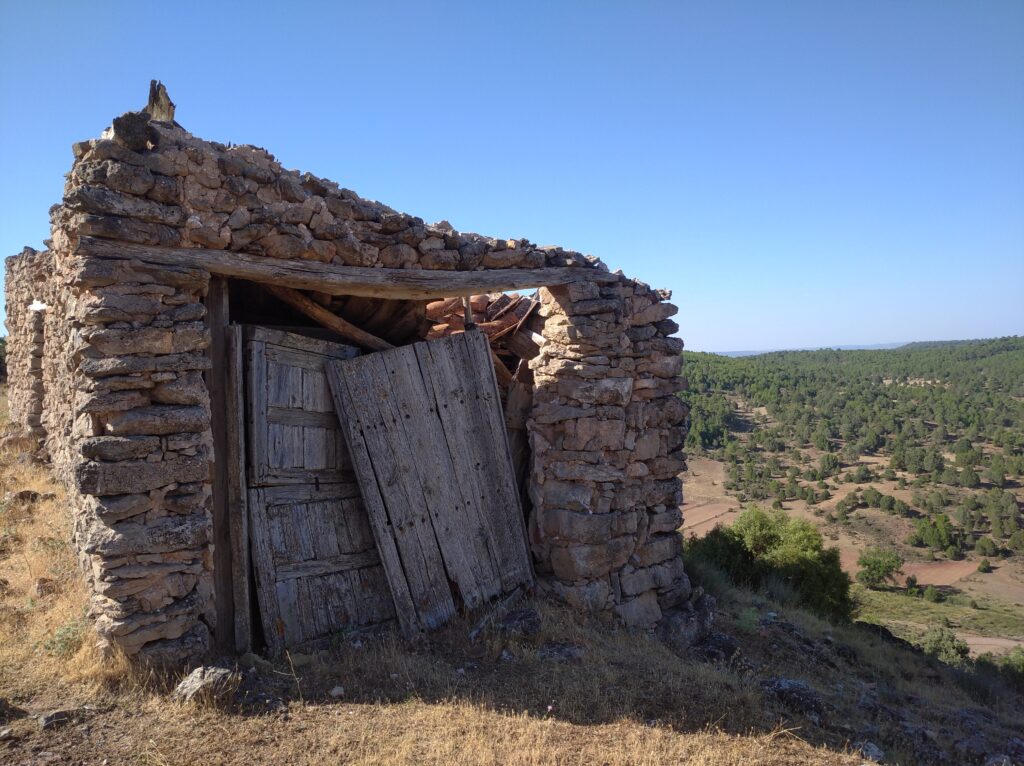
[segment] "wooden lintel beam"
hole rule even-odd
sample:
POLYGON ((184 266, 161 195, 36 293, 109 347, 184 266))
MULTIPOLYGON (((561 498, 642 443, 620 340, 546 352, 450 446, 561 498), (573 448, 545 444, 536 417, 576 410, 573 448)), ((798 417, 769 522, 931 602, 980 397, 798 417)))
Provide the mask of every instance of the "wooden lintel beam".
POLYGON ((86 256, 101 258, 134 259, 152 263, 202 269, 212 274, 302 290, 313 290, 327 294, 399 299, 425 299, 555 286, 583 281, 614 282, 620 278, 614 274, 588 267, 552 267, 536 269, 499 269, 463 271, 353 267, 308 261, 276 259, 229 251, 198 248, 170 248, 146 246, 82 235, 79 239, 76 253, 86 256))

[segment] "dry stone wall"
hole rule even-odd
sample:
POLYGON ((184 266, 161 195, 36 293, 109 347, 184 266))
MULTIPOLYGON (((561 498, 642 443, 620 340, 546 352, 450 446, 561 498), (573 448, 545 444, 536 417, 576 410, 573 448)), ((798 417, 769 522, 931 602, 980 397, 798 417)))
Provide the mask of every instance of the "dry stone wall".
POLYGON ((539 248, 525 239, 499 239, 455 231, 446 221, 430 224, 377 202, 367 200, 331 181, 286 169, 267 151, 251 146, 230 146, 198 140, 176 126, 125 114, 102 139, 75 144, 76 161, 66 187, 63 205, 56 212, 57 223, 71 232, 148 245, 221 249, 283 259, 301 259, 349 266, 457 270, 574 266, 603 268, 596 258, 556 247, 539 248))
POLYGON ((529 527, 535 557, 551 576, 552 589, 571 604, 597 611, 614 611, 628 626, 647 627, 659 622, 664 611, 683 605, 692 593, 681 559, 681 486, 678 475, 684 466, 686 406, 679 398, 682 341, 669 336, 678 329, 670 317, 676 313, 668 294, 624 277, 612 284, 579 283, 541 291, 544 345, 531 364, 535 377, 534 404, 529 422, 533 467, 531 491, 534 510, 529 527))
POLYGON ((45 300, 51 293, 49 279, 53 259, 47 251, 41 252, 26 247, 21 254, 7 259, 5 265, 7 301, 6 308, 8 387, 8 396, 11 420, 23 426, 24 435, 29 437, 35 449, 40 448, 47 434, 43 420, 44 408, 44 387, 43 383, 45 300))
POLYGON ((202 372, 210 365, 205 353, 209 343, 203 302, 210 276, 202 271, 114 260, 90 260, 76 263, 73 276, 78 360, 72 441, 78 446, 72 462, 73 486, 82 499, 75 537, 93 583, 92 608, 101 636, 131 655, 142 650, 152 658, 169 658, 206 651, 213 626, 210 463, 213 459, 209 399, 202 372))
MULTIPOLYGON (((127 113, 99 139, 77 144, 62 203, 51 210, 51 251, 8 259, 8 297, 12 342, 12 410, 18 423, 45 431, 47 453, 73 495, 76 545, 94 593, 91 611, 104 644, 155 659, 175 660, 205 652, 214 626, 210 466, 213 460, 208 393, 203 379, 209 342, 203 302, 210 275, 202 270, 150 265, 126 258, 84 258, 75 252, 82 235, 147 245, 212 249, 364 267, 454 270, 564 266, 608 270, 598 259, 577 252, 456 231, 446 221, 430 225, 307 173, 286 170, 262 148, 202 142, 173 123, 152 121, 145 113, 127 113), (38 290, 45 294, 41 399, 33 361, 39 321, 22 311, 38 290)), ((559 596, 579 606, 616 613, 630 625, 647 626, 690 596, 677 536, 685 407, 676 396, 681 346, 666 295, 621 276, 606 285, 583 283, 542 292, 544 346, 531 364, 537 381, 530 427, 533 456, 531 539, 539 569, 559 596)))

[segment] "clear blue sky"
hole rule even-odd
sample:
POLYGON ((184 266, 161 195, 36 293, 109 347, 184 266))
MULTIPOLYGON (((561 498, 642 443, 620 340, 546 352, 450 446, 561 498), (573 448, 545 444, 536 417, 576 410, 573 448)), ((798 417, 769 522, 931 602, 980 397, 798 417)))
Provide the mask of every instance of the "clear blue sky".
POLYGON ((199 137, 266 146, 288 167, 311 171, 430 221, 448 219, 459 229, 573 247, 675 294, 682 336, 693 350, 736 350, 1024 334, 1024 2, 613 2, 319 3, 69 2, 0 2, 0 254, 11 254, 48 236, 48 207, 60 199, 74 141, 97 136, 117 114, 144 105, 150 78, 163 79, 178 107, 178 121, 199 137))

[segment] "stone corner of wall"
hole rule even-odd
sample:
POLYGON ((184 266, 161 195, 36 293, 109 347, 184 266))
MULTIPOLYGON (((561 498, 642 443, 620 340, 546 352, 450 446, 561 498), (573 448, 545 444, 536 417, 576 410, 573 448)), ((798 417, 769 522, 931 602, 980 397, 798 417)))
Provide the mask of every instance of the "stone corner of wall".
POLYGON ((681 485, 688 410, 679 397, 682 341, 674 336, 676 307, 667 302, 668 294, 621 275, 607 284, 583 281, 541 291, 544 345, 531 364, 535 380, 533 409, 528 422, 533 450, 531 543, 553 594, 576 606, 610 612, 630 628, 649 628, 661 622, 666 614, 685 608, 693 592, 683 566, 680 528, 681 485))

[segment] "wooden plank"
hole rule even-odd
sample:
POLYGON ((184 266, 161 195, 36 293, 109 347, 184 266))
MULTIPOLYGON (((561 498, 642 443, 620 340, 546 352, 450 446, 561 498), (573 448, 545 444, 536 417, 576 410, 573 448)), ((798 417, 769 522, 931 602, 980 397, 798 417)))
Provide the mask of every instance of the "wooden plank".
POLYGON ((531 359, 537 356, 544 341, 543 336, 533 332, 525 328, 521 328, 502 338, 503 345, 510 351, 522 359, 531 359))
POLYGON ((367 624, 359 615, 382 616, 375 621, 392 618, 389 593, 383 580, 380 560, 371 535, 338 535, 338 516, 356 517, 340 522, 343 528, 351 521, 357 528, 366 522, 365 512, 356 498, 341 497, 353 493, 352 485, 317 486, 307 485, 299 487, 268 487, 251 491, 253 553, 257 580, 257 592, 269 647, 273 653, 335 632, 353 623, 367 624), (360 601, 368 599, 384 604, 360 611, 360 601), (381 575, 356 576, 356 572, 379 570, 381 575), (364 583, 376 584, 375 588, 367 588, 364 583))
POLYGON ((305 350, 301 351, 290 348, 286 348, 272 343, 266 343, 266 349, 267 359, 278 364, 314 371, 323 374, 323 363, 325 358, 351 358, 357 355, 342 357, 335 355, 322 354, 318 352, 305 350))
POLYGON ((355 484, 323 366, 325 360, 340 361, 358 350, 307 337, 290 347, 291 333, 267 333, 260 327, 238 332, 239 345, 244 346, 249 367, 249 428, 261 437, 261 453, 250 445, 250 532, 253 566, 257 580, 256 595, 271 652, 322 638, 345 627, 394 618, 394 608, 359 489, 355 484))
POLYGON ((349 480, 350 462, 333 408, 333 404, 323 367, 324 360, 350 358, 360 352, 353 347, 257 327, 245 327, 251 370, 248 383, 250 391, 250 429, 255 443, 249 449, 250 485, 301 484, 315 481, 332 483, 349 480))
MULTIPOLYGON (((412 455, 395 427, 398 415, 388 408, 388 400, 393 394, 379 354, 372 354, 341 365, 350 404, 344 408, 345 417, 357 419, 367 450, 367 460, 372 466, 372 474, 364 473, 361 464, 352 459, 361 486, 374 480, 384 501, 387 515, 402 561, 405 576, 416 607, 418 620, 428 629, 439 627, 455 615, 455 606, 447 580, 444 562, 429 515, 424 506, 421 487, 416 479, 417 456, 412 455)), ((376 509, 367 507, 372 520, 376 509)))
POLYGON ((300 292, 289 287, 269 284, 265 288, 277 298, 346 339, 356 343, 361 346, 373 350, 383 350, 394 348, 390 343, 346 321, 300 292))
POLYGON ((336 430, 338 425, 337 416, 332 412, 309 411, 301 409, 270 406, 267 410, 267 422, 274 424, 315 427, 336 430))
POLYGON ((283 260, 228 251, 199 248, 162 248, 85 236, 78 238, 77 255, 95 258, 136 259, 146 262, 199 268, 214 274, 330 294, 388 298, 426 299, 481 293, 502 292, 569 284, 578 281, 606 283, 618 281, 618 276, 595 268, 583 267, 552 267, 536 269, 497 269, 470 271, 352 267, 299 260, 283 260))
POLYGON ((409 639, 418 635, 422 630, 388 516, 386 507, 373 473, 373 468, 359 421, 347 408, 351 399, 340 362, 330 362, 325 367, 335 404, 353 463, 360 475, 368 477, 360 485, 361 493, 394 602, 396 616, 403 634, 409 639))
POLYGON ((380 558, 376 550, 370 550, 357 553, 342 554, 329 558, 318 558, 279 566, 276 571, 278 581, 297 578, 324 575, 380 564, 380 558))
MULTIPOLYGON (((281 468, 269 467, 266 473, 266 482, 263 486, 271 487, 275 486, 302 485, 308 484, 312 481, 322 483, 343 483, 352 480, 352 473, 350 468, 342 468, 319 470, 312 470, 301 466, 290 468, 281 468)), ((251 482, 252 487, 256 485, 251 482)))
POLYGON ((533 378, 527 363, 524 359, 519 365, 507 395, 504 410, 504 418, 516 484, 518 488, 520 500, 525 512, 530 503, 527 491, 527 481, 529 473, 531 456, 527 426, 527 420, 532 407, 533 378))
POLYGON ((472 498, 463 497, 453 479, 457 472, 446 444, 439 443, 435 405, 426 388, 414 348, 406 347, 393 353, 376 355, 391 386, 377 391, 381 408, 388 407, 400 449, 408 449, 422 499, 450 581, 456 588, 464 606, 472 610, 501 591, 501 580, 494 568, 487 547, 486 533, 472 512, 472 498))
POLYGON ((273 548, 270 536, 272 527, 267 513, 265 491, 261 489, 253 489, 248 492, 248 505, 250 516, 250 534, 251 554, 254 567, 257 597, 264 627, 264 637, 272 653, 279 654, 285 646, 284 638, 285 628, 280 607, 273 556, 273 548))
POLYGON ((503 435, 500 440, 493 437, 483 411, 489 408, 501 413, 494 377, 479 379, 473 366, 485 364, 484 376, 492 369, 488 349, 475 348, 483 353, 469 354, 466 344, 467 336, 484 337, 476 330, 417 345, 417 352, 424 375, 430 379, 444 436, 452 447, 452 458, 455 465, 454 479, 463 487, 464 496, 473 498, 473 506, 491 541, 489 548, 506 592, 522 582, 532 582, 532 572, 525 571, 529 566, 529 556, 514 525, 522 526, 522 513, 517 493, 506 491, 512 464, 501 461, 498 450, 508 450, 503 435))
POLYGON ((367 502, 369 518, 380 549, 392 544, 397 561, 382 557, 389 582, 409 590, 414 614, 405 618, 429 629, 447 616, 429 611, 454 587, 461 602, 470 609, 534 579, 526 542, 524 521, 510 459, 496 381, 486 340, 478 330, 468 333, 326 365, 359 482, 367 502))
POLYGON ((266 487, 265 491, 269 502, 273 505, 300 502, 318 502, 337 498, 341 499, 360 498, 360 488, 358 484, 351 482, 316 486, 307 482, 305 485, 286 485, 266 487))
MULTIPOLYGON (((515 480, 515 469, 500 403, 495 402, 494 406, 484 406, 480 411, 489 430, 476 433, 477 438, 485 440, 495 448, 490 452, 499 462, 503 460, 506 470, 501 470, 499 466, 494 466, 494 475, 499 479, 489 486, 498 496, 496 502, 489 508, 492 520, 496 526, 500 526, 522 545, 517 554, 510 555, 510 565, 515 568, 501 569, 502 573, 518 583, 531 583, 534 577, 524 516, 517 484, 515 480)), ((497 392, 496 381, 493 376, 493 369, 481 362, 491 350, 487 339, 480 331, 465 333, 462 339, 468 352, 467 371, 471 379, 475 379, 475 388, 480 396, 495 396, 497 392)))
POLYGON ((230 462, 228 451, 227 420, 228 403, 227 398, 228 361, 226 332, 229 319, 229 302, 227 279, 214 278, 210 282, 205 302, 207 311, 207 324, 210 329, 211 341, 207 352, 210 359, 210 369, 205 373, 206 385, 210 395, 211 427, 213 446, 211 481, 212 489, 213 564, 216 621, 215 642, 217 649, 222 652, 235 651, 234 621, 234 596, 231 534, 228 495, 228 469, 230 462))
POLYGON ((269 453, 268 432, 266 423, 267 403, 267 365, 265 353, 265 344, 261 341, 251 341, 246 344, 246 396, 248 404, 246 415, 247 424, 248 476, 250 485, 264 484, 267 478, 267 464, 266 457, 269 453))
POLYGON ((226 408, 227 434, 226 454, 227 458, 227 486, 229 527, 231 539, 231 571, 234 600, 234 650, 241 653, 252 649, 252 619, 250 581, 251 572, 245 466, 245 445, 243 378, 244 367, 242 334, 240 326, 232 325, 227 328, 227 347, 228 365, 226 408))
MULTIPOLYGON (((338 341, 319 338, 260 325, 245 325, 244 334, 246 340, 262 341, 292 351, 306 351, 326 356, 343 359, 354 358, 360 354, 359 349, 349 345, 345 345, 338 341)), ((311 332, 318 332, 329 334, 321 328, 302 328, 311 332)))

